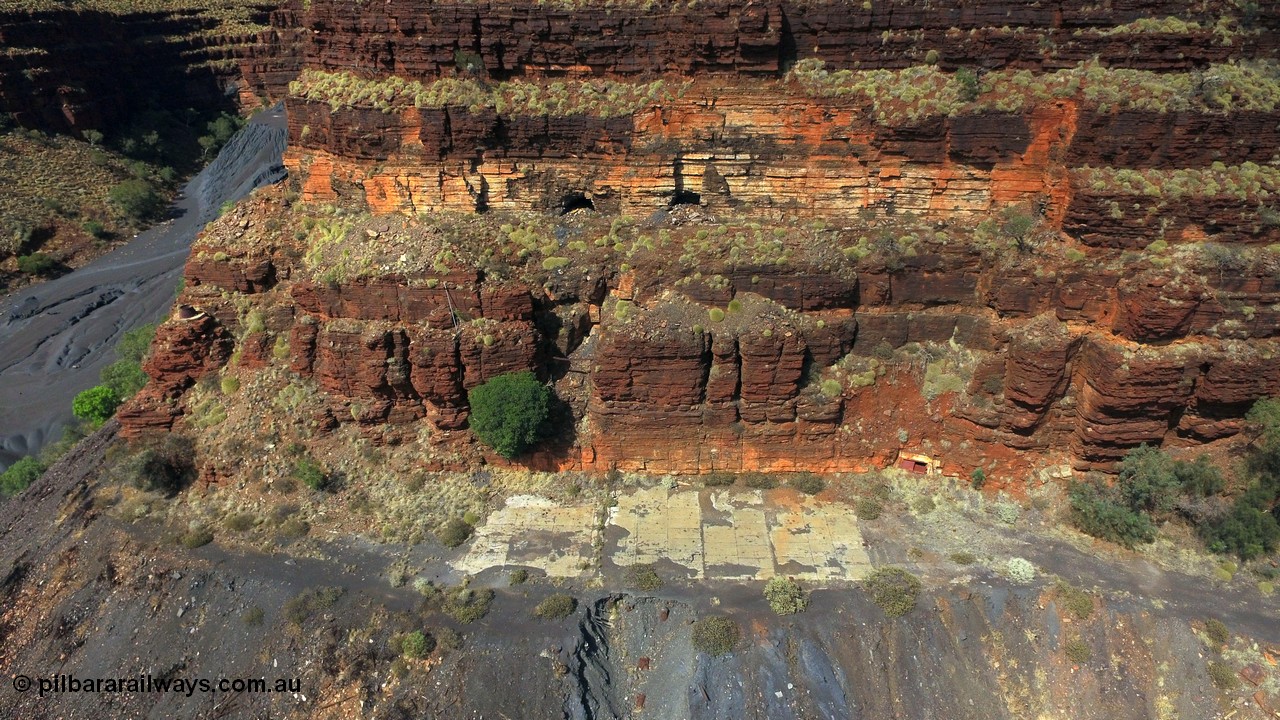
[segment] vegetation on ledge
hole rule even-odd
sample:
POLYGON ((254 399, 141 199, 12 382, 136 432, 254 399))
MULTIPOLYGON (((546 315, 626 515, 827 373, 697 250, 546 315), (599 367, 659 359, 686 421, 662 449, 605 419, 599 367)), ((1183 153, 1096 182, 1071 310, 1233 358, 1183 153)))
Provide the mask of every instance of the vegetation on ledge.
POLYGON ((1104 113, 1114 110, 1142 110, 1163 113, 1183 111, 1218 112, 1243 111, 1274 111, 1280 104, 1280 64, 1269 60, 1213 65, 1196 72, 1168 73, 1106 67, 1096 61, 1080 63, 1076 67, 1042 74, 1026 70, 1005 70, 981 73, 965 68, 951 74, 930 65, 918 65, 899 70, 828 71, 823 61, 811 58, 799 61, 788 75, 788 81, 805 96, 825 98, 860 98, 871 104, 875 118, 882 124, 897 124, 934 116, 947 116, 988 111, 1014 112, 1061 99, 1073 98, 1104 113))
POLYGON ((334 112, 343 108, 370 107, 387 113, 412 108, 468 107, 474 112, 486 107, 501 115, 559 116, 584 115, 605 118, 631 115, 646 107, 679 97, 687 85, 673 85, 661 80, 638 84, 605 80, 561 81, 542 83, 519 81, 484 83, 468 78, 445 78, 426 83, 394 76, 370 80, 351 73, 304 70, 301 76, 290 85, 290 94, 304 99, 328 104, 334 112))

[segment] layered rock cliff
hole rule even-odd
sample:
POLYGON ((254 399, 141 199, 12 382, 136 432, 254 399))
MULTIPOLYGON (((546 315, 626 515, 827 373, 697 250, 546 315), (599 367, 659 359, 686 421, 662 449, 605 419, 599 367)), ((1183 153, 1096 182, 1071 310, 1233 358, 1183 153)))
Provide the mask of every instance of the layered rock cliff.
POLYGON ((192 0, 166 0, 145 8, 113 3, 85 3, 72 7, 41 0, 11 0, 0 5, 0 97, 0 113, 9 113, 22 126, 49 131, 115 130, 144 112, 160 110, 257 108, 263 100, 279 101, 301 66, 297 12, 301 9, 277 2, 202 3, 192 0))
POLYGON ((498 373, 531 367, 554 384, 567 412, 558 437, 528 462, 547 466, 680 472, 758 469, 846 470, 888 463, 902 450, 938 455, 949 472, 996 467, 1015 477, 1027 466, 1061 461, 1103 469, 1139 443, 1199 444, 1233 436, 1252 400, 1280 392, 1277 362, 1276 208, 1277 20, 1272 9, 1208 3, 1192 12, 1158 3, 997 7, 700 3, 674 15, 624 4, 606 9, 391 2, 373 8, 317 0, 301 18, 307 33, 304 73, 289 89, 291 183, 226 216, 196 245, 181 302, 202 315, 162 328, 150 371, 155 381, 121 418, 127 433, 168 426, 184 413, 186 390, 229 358, 223 373, 287 367, 279 383, 315 381, 324 408, 299 422, 322 432, 352 422, 378 441, 399 442, 432 428, 430 444, 466 448, 467 389, 498 373))

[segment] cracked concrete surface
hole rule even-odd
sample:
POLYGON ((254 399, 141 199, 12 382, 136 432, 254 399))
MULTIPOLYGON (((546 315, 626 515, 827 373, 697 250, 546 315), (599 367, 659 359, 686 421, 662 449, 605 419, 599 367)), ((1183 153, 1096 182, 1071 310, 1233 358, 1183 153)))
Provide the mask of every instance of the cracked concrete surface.
MULTIPOLYGON (((675 489, 656 487, 620 493, 608 514, 603 533, 603 555, 616 566, 667 561, 685 568, 692 578, 763 580, 781 574, 816 582, 859 580, 872 568, 851 506, 823 501, 787 490, 675 489)), ((601 536, 598 509, 587 503, 568 505, 533 496, 512 497, 479 528, 467 554, 453 565, 467 574, 502 566, 530 566, 557 577, 575 577, 589 574, 601 536)))

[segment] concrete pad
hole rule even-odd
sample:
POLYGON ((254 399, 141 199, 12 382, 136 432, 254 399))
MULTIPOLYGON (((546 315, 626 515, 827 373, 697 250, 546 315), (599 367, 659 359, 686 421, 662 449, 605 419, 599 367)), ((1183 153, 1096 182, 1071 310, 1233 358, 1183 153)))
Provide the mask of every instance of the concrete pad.
MULTIPOLYGON (((609 512, 605 536, 617 539, 605 545, 604 554, 614 565, 623 566, 667 560, 686 569, 691 578, 760 580, 783 574, 810 581, 847 581, 861 579, 871 568, 851 506, 825 502, 789 491, 678 489, 652 487, 621 494, 609 512)), ((478 528, 469 550, 454 566, 461 571, 473 574, 490 567, 517 565, 540 569, 554 577, 578 577, 595 558, 596 507, 587 503, 565 506, 543 497, 515 496, 478 528)))

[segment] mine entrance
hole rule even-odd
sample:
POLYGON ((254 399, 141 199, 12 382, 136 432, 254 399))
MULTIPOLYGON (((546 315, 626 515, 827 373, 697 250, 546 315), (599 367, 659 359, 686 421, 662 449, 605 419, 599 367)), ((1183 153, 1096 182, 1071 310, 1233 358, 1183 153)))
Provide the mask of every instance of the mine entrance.
POLYGON ((677 190, 674 195, 670 204, 673 207, 680 205, 701 205, 701 197, 699 193, 687 190, 677 190))
POLYGON ((561 215, 565 215, 575 210, 582 209, 586 209, 595 210, 594 203, 582 193, 575 193, 564 196, 561 202, 561 215))

